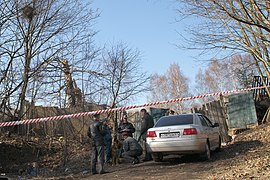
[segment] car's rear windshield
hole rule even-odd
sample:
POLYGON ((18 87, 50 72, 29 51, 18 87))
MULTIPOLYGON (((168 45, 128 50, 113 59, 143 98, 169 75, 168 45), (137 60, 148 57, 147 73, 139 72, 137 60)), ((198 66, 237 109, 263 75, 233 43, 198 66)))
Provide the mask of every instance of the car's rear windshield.
POLYGON ((181 114, 183 115, 171 116, 165 116, 160 118, 156 124, 155 127, 171 126, 178 125, 182 125, 193 124, 193 115, 191 114, 181 114))

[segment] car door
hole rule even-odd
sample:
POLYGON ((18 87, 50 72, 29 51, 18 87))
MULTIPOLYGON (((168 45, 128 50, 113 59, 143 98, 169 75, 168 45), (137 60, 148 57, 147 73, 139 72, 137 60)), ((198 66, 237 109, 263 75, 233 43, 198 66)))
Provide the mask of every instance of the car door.
POLYGON ((204 132, 207 136, 209 140, 210 149, 213 150, 216 146, 217 142, 216 141, 216 133, 214 128, 211 122, 208 118, 203 115, 199 115, 200 123, 201 121, 202 128, 204 132))

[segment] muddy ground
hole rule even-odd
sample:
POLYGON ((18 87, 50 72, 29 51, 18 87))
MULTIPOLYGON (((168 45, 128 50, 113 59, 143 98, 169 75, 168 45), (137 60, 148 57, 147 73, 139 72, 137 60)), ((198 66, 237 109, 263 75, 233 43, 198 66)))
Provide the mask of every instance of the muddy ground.
POLYGON ((158 163, 153 161, 148 162, 144 162, 134 165, 128 163, 124 163, 114 166, 105 166, 108 173, 101 175, 91 175, 90 170, 90 149, 88 143, 80 143, 76 141, 70 141, 65 142, 62 137, 56 138, 52 141, 39 138, 33 138, 25 140, 25 138, 13 136, 9 137, 1 137, 0 142, 0 172, 2 177, 8 177, 11 179, 82 179, 140 179, 218 179, 270 179, 270 124, 267 123, 241 133, 237 135, 234 141, 224 146, 220 152, 213 152, 211 160, 203 162, 191 156, 169 156, 165 157, 163 162, 158 163), (67 146, 64 146, 66 142, 67 146))

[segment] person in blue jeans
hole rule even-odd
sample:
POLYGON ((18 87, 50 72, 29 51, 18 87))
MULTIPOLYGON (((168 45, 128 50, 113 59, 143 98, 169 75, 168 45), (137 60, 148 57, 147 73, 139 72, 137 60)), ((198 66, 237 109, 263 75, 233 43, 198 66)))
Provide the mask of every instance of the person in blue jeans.
POLYGON ((111 158, 111 153, 112 137, 111 128, 109 127, 108 122, 109 122, 107 118, 103 118, 105 119, 102 119, 102 121, 104 128, 104 135, 105 151, 105 163, 109 163, 109 162, 111 158))

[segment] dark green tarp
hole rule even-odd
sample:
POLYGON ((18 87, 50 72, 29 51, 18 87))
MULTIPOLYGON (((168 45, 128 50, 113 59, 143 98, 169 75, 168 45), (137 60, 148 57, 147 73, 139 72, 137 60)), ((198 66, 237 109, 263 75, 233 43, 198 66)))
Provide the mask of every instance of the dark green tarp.
POLYGON ((252 93, 240 93, 236 94, 228 95, 227 111, 228 121, 228 127, 231 128, 235 128, 244 129, 248 127, 248 125, 256 124, 257 122, 257 118, 255 106, 252 93))

